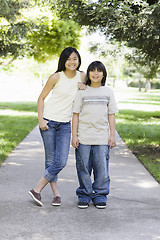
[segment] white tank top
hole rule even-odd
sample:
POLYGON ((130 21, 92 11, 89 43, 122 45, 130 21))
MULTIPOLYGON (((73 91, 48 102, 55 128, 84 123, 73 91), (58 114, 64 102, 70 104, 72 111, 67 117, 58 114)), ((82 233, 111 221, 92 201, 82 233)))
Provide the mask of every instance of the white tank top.
POLYGON ((56 85, 55 85, 53 89, 50 97, 44 106, 44 110, 43 117, 47 119, 59 122, 68 122, 71 120, 72 112, 73 101, 77 92, 78 88, 78 82, 82 82, 81 81, 80 71, 76 71, 76 74, 74 78, 68 78, 63 71, 59 72, 60 76, 60 78, 56 85))

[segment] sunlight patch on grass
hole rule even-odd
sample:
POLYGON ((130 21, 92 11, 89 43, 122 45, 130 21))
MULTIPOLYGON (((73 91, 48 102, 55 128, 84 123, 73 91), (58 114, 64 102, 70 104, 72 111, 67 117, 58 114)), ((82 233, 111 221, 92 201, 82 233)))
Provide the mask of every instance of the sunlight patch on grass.
POLYGON ((14 110, 10 110, 6 109, 4 110, 0 110, 0 115, 4 115, 15 116, 37 116, 37 113, 33 112, 23 112, 14 110))

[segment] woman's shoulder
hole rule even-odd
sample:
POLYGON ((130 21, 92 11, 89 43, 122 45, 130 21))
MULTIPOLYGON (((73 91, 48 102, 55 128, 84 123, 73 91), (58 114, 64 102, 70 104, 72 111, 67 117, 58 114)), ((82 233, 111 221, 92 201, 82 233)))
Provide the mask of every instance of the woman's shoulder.
POLYGON ((56 82, 58 82, 60 78, 60 74, 57 72, 58 73, 54 73, 51 75, 50 76, 47 82, 53 85, 54 86, 56 86, 54 85, 58 83, 56 82))
POLYGON ((60 76, 60 72, 57 72, 53 73, 50 77, 50 78, 55 80, 59 80, 60 76))
POLYGON ((56 72, 52 74, 49 78, 50 80, 58 82, 60 78, 60 73, 58 72, 56 72))

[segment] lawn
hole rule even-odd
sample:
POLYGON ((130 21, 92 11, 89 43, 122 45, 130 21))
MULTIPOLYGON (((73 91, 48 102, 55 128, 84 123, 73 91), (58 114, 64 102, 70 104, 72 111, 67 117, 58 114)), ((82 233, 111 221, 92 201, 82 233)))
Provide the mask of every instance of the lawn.
POLYGON ((36 110, 37 111, 36 103, 30 102, 21 102, 9 103, 1 102, 0 105, 0 166, 2 163, 12 151, 26 136, 38 123, 36 110))
MULTIPOLYGON (((160 105, 160 90, 153 90, 149 93, 142 92, 138 92, 138 89, 132 88, 128 88, 126 89, 114 89, 115 94, 121 107, 118 114, 116 116, 117 121, 116 128, 119 134, 131 150, 154 177, 160 184, 160 105), (147 106, 148 111, 141 110, 146 106, 147 106), (130 104, 135 109, 130 110, 130 104), (158 111, 154 111, 154 108, 158 109, 158 111)), ((37 116, 37 110, 36 103, 32 102, 17 102, 9 103, 1 102, 0 105, 0 165, 12 151, 26 136, 38 123, 37 116)))
POLYGON ((134 110, 126 109, 121 108, 116 116, 117 119, 116 128, 119 134, 125 142, 130 149, 148 170, 152 174, 156 180, 160 183, 160 105, 159 107, 159 111, 154 111, 154 107, 160 104, 160 91, 154 90, 149 94, 144 92, 140 93, 137 89, 127 89, 126 94, 124 89, 123 92, 123 97, 120 98, 119 102, 120 104, 125 102, 126 105, 132 102, 132 106, 134 106, 134 110), (141 103, 142 105, 141 110, 144 104, 148 104, 150 111, 136 110, 136 106, 138 110, 141 103))

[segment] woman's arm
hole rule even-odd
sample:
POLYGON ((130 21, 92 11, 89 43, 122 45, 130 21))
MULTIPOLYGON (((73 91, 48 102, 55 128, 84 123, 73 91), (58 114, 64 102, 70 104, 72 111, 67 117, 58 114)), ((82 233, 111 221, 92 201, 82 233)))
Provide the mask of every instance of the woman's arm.
POLYGON ((48 129, 47 121, 43 119, 44 102, 45 98, 47 97, 49 93, 53 88, 58 81, 59 79, 59 73, 54 73, 56 74, 51 75, 45 85, 38 99, 37 103, 38 117, 39 125, 42 130, 44 130, 48 129))
POLYGON ((84 72, 80 72, 81 80, 81 82, 78 82, 78 89, 81 90, 85 90, 86 88, 86 84, 85 86, 86 80, 86 74, 84 72))
POLYGON ((81 72, 81 81, 84 85, 86 82, 86 76, 85 72, 81 72))
POLYGON ((74 148, 78 148, 79 142, 77 134, 78 129, 79 117, 79 113, 73 113, 72 122, 72 145, 74 148))
POLYGON ((115 133, 115 122, 116 122, 115 118, 115 114, 109 114, 108 116, 109 122, 110 132, 110 136, 108 142, 108 146, 109 144, 111 149, 112 148, 116 146, 115 133))

